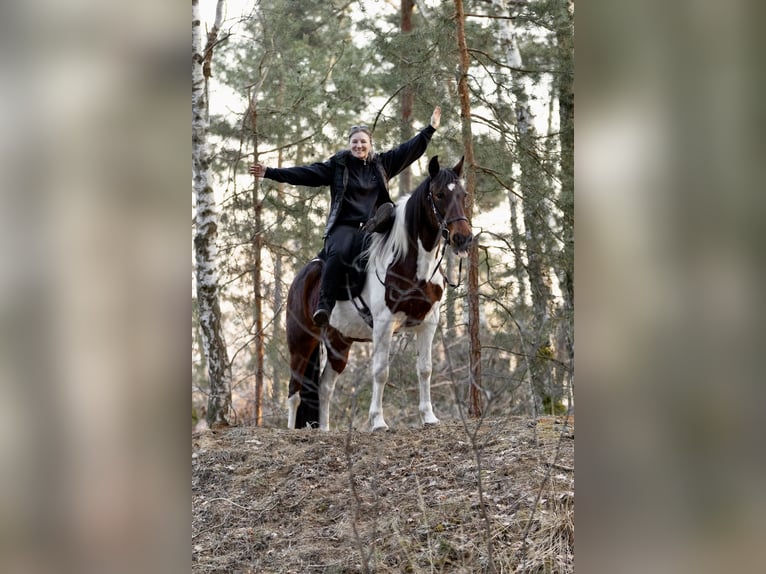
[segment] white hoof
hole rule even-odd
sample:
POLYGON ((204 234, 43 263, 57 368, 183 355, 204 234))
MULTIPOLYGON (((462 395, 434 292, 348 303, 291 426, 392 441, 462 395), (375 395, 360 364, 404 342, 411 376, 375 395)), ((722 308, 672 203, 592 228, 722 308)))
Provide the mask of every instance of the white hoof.
POLYGON ((425 426, 438 425, 440 422, 438 418, 434 414, 430 408, 421 413, 421 420, 423 425, 425 426))
POLYGON ((384 430, 382 431, 388 430, 388 426, 383 418, 382 414, 370 415, 369 421, 370 429, 374 432, 384 430))

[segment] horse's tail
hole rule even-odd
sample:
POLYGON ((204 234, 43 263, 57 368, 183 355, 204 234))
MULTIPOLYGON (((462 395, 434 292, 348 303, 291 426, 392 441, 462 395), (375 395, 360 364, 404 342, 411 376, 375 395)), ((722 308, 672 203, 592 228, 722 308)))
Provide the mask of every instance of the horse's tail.
POLYGON ((299 392, 301 401, 297 410, 296 416, 295 429, 301 429, 307 426, 316 427, 319 425, 319 389, 321 369, 321 344, 315 346, 315 348, 308 361, 302 380, 301 388, 299 392))

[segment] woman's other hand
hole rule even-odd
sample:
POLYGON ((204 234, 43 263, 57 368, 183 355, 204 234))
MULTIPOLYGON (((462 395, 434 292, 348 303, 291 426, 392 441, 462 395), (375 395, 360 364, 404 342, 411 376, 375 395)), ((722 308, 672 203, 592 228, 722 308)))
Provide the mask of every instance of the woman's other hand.
POLYGON ((265 165, 258 163, 249 166, 249 172, 250 174, 260 178, 264 177, 266 169, 267 169, 265 165))
POLYGON ((438 106, 436 106, 433 112, 431 117, 430 124, 434 129, 438 129, 440 124, 441 114, 441 108, 438 106))

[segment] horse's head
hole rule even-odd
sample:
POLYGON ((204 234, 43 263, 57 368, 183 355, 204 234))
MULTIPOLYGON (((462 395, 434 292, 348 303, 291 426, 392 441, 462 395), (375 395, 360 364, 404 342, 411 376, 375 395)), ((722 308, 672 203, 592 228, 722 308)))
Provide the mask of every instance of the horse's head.
POLYGON ((463 158, 451 169, 441 169, 436 155, 429 161, 429 174, 431 179, 429 189, 429 196, 432 209, 439 225, 445 234, 445 238, 459 257, 466 257, 473 238, 470 222, 465 213, 465 200, 467 194, 460 180, 463 164, 463 158))

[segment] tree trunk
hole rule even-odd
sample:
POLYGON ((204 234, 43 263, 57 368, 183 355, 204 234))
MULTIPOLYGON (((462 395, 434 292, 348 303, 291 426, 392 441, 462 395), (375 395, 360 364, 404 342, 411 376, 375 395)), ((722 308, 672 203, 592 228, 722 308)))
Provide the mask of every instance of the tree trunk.
MULTIPOLYGON (((283 243, 285 214, 285 183, 277 183, 277 201, 275 234, 279 242, 272 250, 274 261, 274 285, 272 346, 275 350, 270 354, 273 371, 271 386, 271 397, 275 405, 281 404, 283 387, 287 394, 286 382, 282 383, 284 363, 279 351, 281 343, 286 340, 286 334, 282 322, 282 307, 284 302, 283 293, 284 286, 283 255, 281 251, 283 243)), ((284 150, 285 138, 281 130, 277 135, 278 150, 277 155, 277 168, 283 168, 284 150)), ((282 109, 284 102, 284 94, 285 90, 284 83, 280 83, 277 104, 278 109, 282 109)))
POLYGON ((222 330, 216 258, 217 218, 215 200, 209 179, 209 167, 210 159, 207 143, 208 106, 207 89, 213 47, 222 19, 224 0, 218 0, 215 24, 208 35, 205 53, 201 51, 202 39, 199 0, 192 0, 192 40, 193 44, 192 85, 192 139, 193 185, 196 201, 194 246, 195 250, 197 299, 199 304, 199 317, 210 381, 210 389, 206 419, 210 428, 228 424, 228 416, 231 405, 231 381, 230 366, 222 330))
MULTIPOLYGON (((255 379, 253 421, 256 426, 262 426, 264 363, 264 349, 261 270, 262 266, 262 210, 263 206, 259 196, 259 178, 254 176, 252 195, 252 203, 254 214, 252 243, 253 257, 253 278, 255 346, 255 379)), ((250 102, 250 110, 251 126, 253 135, 254 163, 258 162, 257 114, 256 99, 258 90, 254 90, 250 102)))
MULTIPOLYGON (((282 309, 284 302, 283 292, 284 284, 283 256, 278 247, 273 250, 274 264, 274 285, 273 320, 272 341, 279 342, 287 340, 282 321, 282 309)), ((279 359, 279 353, 275 352, 272 360, 274 368, 272 379, 272 398, 275 404, 280 404, 283 386, 281 379, 283 361, 279 359)), ((277 211, 276 230, 277 237, 283 237, 283 223, 285 215, 283 209, 285 198, 285 183, 279 183, 277 189, 277 203, 279 207, 277 211)), ((278 153, 278 167, 282 167, 283 153, 281 148, 278 153)))
POLYGON ((513 191, 509 191, 508 194, 510 209, 510 218, 511 240, 514 258, 514 274, 518 287, 518 300, 523 302, 527 300, 527 286, 525 274, 525 267, 523 261, 523 252, 518 221, 518 207, 519 200, 513 191))
POLYGON ((192 327, 193 332, 192 335, 194 343, 200 354, 200 360, 195 362, 193 366, 192 377, 193 388, 204 389, 208 387, 208 371, 205 348, 199 317, 199 304, 195 296, 192 303, 193 306, 192 311, 193 322, 192 327))
MULTIPOLYGON (((458 47, 460 60, 460 73, 458 88, 461 108, 462 138, 465 156, 466 174, 466 214, 470 220, 473 215, 476 186, 476 175, 472 139, 470 96, 468 86, 468 75, 470 63, 464 28, 465 17, 462 0, 455 0, 458 47)), ((478 246, 475 242, 471 247, 468 260, 467 296, 470 349, 469 353, 470 391, 471 402, 469 412, 473 417, 480 417, 482 413, 481 388, 481 346, 479 334, 478 252, 478 246)))
MULTIPOLYGON (((550 340, 551 323, 550 318, 550 306, 552 301, 547 254, 545 248, 545 234, 548 228, 548 211, 545 203, 547 184, 541 172, 541 162, 537 149, 537 140, 527 92, 523 79, 513 72, 511 87, 516 103, 516 120, 518 139, 518 159, 521 173, 519 179, 523 199, 522 212, 524 222, 527 259, 526 267, 530 286, 533 312, 531 326, 527 331, 525 352, 528 358, 532 388, 538 409, 553 407, 555 392, 551 389, 550 370, 552 351, 550 340)), ((507 64, 512 68, 521 68, 523 63, 510 17, 501 24, 501 41, 505 48, 507 64)), ((494 4, 507 13, 503 8, 507 2, 494 0, 494 4)))
MULTIPOLYGON (((401 141, 406 141, 410 139, 411 135, 411 124, 413 111, 414 95, 412 85, 408 83, 400 94, 401 124, 401 141)), ((408 36, 412 30, 412 16, 414 5, 413 0, 401 0, 401 25, 400 29, 403 36, 408 36)), ((411 169, 408 165, 399 175, 399 194, 403 195, 411 191, 411 169)), ((408 77, 409 74, 403 71, 401 77, 408 77)), ((407 68, 408 64, 402 64, 402 67, 407 68)))
POLYGON ((563 265, 558 274, 564 300, 567 330, 566 339, 569 372, 573 378, 574 366, 574 228, 574 98, 573 89, 574 67, 573 57, 574 47, 574 6, 572 0, 560 0, 561 4, 556 32, 559 56, 559 68, 561 72, 557 77, 557 88, 559 103, 559 125, 561 156, 560 165, 561 197, 560 201, 562 212, 561 226, 564 243, 563 254, 563 265))
MULTIPOLYGON (((456 329, 457 324, 456 317, 456 294, 455 289, 447 289, 445 302, 446 308, 445 316, 446 318, 446 330, 453 336, 457 336, 456 329)), ((455 271, 455 256, 451 250, 447 250, 446 261, 446 274, 450 281, 455 281, 456 272, 455 271)))

